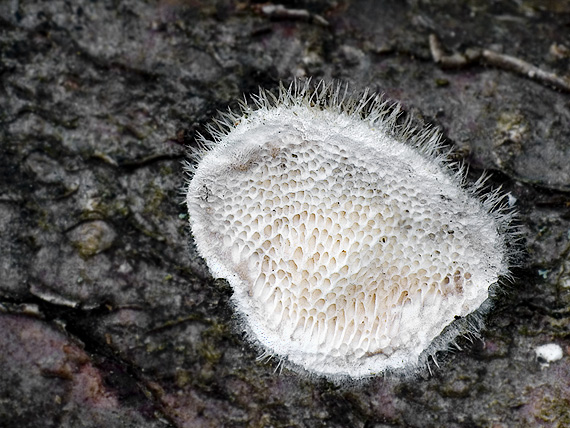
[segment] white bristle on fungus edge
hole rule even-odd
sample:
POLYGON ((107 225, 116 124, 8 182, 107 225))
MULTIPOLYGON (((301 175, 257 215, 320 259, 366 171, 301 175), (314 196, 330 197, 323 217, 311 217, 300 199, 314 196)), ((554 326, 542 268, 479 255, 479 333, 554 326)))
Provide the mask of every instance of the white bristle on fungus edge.
POLYGON ((242 101, 240 111, 223 113, 206 128, 212 139, 198 136, 199 150, 185 166, 190 178, 186 188, 186 199, 195 245, 215 278, 225 278, 233 288, 232 301, 250 338, 264 350, 259 359, 277 357, 281 363, 333 379, 360 379, 384 373, 416 373, 436 362, 436 352, 453 349, 459 336, 477 335, 482 325, 482 317, 491 307, 490 288, 507 277, 514 258, 513 212, 499 189, 482 195, 486 177, 468 186, 463 167, 449 160, 449 150, 444 150, 439 130, 414 128, 409 120, 399 124, 400 106, 367 91, 356 97, 340 84, 300 82, 296 80, 288 87, 280 86, 278 96, 262 89, 252 102, 242 101))

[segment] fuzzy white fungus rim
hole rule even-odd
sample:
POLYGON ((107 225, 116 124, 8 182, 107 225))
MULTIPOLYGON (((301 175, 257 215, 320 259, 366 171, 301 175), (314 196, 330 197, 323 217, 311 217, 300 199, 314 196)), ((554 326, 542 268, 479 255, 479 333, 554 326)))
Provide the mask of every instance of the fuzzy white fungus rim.
POLYGON ((314 90, 294 84, 275 97, 264 90, 255 98, 256 108, 243 104, 241 114, 226 113, 219 129, 210 128, 215 141, 201 140, 207 147, 191 171, 193 175, 186 192, 192 230, 198 250, 215 277, 225 278, 234 289, 233 301, 249 332, 266 351, 316 374, 357 378, 416 365, 421 354, 452 320, 475 311, 487 299, 489 286, 508 273, 506 241, 501 232, 509 223, 508 214, 493 212, 491 208, 502 197, 496 193, 484 200, 463 185, 463 171, 454 171, 440 153, 440 135, 434 131, 413 132, 408 126, 396 127, 397 107, 365 94, 359 99, 348 98, 340 86, 321 84, 314 90))

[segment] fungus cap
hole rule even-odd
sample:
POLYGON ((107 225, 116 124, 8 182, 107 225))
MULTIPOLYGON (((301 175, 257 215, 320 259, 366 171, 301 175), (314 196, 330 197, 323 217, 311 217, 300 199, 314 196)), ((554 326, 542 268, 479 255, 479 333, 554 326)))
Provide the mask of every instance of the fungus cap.
MULTIPOLYGON (((510 215, 490 209, 502 198, 497 192, 486 198, 478 198, 476 189, 464 186, 464 172, 451 165, 441 153, 440 134, 432 130, 417 131, 395 124, 399 108, 367 94, 353 99, 339 86, 320 83, 315 90, 295 82, 288 88, 281 87, 278 97, 261 90, 252 107, 244 103, 240 114, 227 113, 210 128, 214 141, 201 140, 207 147, 191 170, 192 177, 187 188, 187 203, 196 246, 215 277, 225 278, 235 290, 232 299, 251 337, 271 354, 319 375, 359 378, 390 370, 416 367, 419 360, 445 345, 429 346, 454 319, 475 312, 488 297, 488 288, 509 272, 506 236, 510 215)), ((447 337, 450 341, 462 332, 453 330, 447 337)))

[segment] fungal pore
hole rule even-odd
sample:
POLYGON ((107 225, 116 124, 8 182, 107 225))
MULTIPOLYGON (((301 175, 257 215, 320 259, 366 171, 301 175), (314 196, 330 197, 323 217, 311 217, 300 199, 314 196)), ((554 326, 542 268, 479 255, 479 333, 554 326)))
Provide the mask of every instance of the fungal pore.
MULTIPOLYGON (((448 345, 434 341, 450 323, 477 310, 488 297, 489 287, 508 274, 508 244, 509 214, 493 208, 503 197, 496 192, 486 198, 478 196, 477 186, 466 186, 462 169, 452 165, 441 151, 440 134, 433 130, 416 131, 398 121, 399 107, 367 93, 358 98, 347 95, 345 87, 321 83, 315 88, 295 81, 289 88, 281 87, 278 96, 262 90, 252 104, 243 103, 240 113, 226 113, 209 128, 214 139, 199 141, 206 146, 190 169, 191 179, 187 187, 187 203, 195 244, 215 277, 225 278, 234 290, 232 300, 249 334, 269 354, 316 374, 334 377, 360 378, 387 371, 414 368, 430 354, 448 345)), ((447 340, 453 340, 461 331, 448 328, 447 340)))

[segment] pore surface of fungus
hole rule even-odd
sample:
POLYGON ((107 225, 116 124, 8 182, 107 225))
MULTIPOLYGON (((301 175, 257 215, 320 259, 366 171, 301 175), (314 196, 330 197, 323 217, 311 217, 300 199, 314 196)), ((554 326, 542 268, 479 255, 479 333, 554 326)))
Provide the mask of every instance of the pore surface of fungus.
POLYGON ((255 106, 243 105, 240 114, 228 113, 218 120, 219 130, 209 127, 214 141, 200 140, 207 146, 192 169, 186 196, 191 226, 197 247, 215 277, 225 278, 234 289, 233 302, 251 336, 271 354, 317 374, 358 378, 389 370, 415 367, 434 339, 455 319, 476 311, 487 298, 489 287, 508 272, 508 252, 504 230, 508 229, 509 217, 491 209, 501 196, 477 197, 477 190, 463 185, 463 172, 449 164, 441 152, 440 137, 436 131, 413 132, 408 125, 397 125, 398 107, 365 94, 359 98, 348 97, 340 86, 321 84, 312 91, 307 84, 281 89, 278 97, 264 91, 254 98, 255 106))

